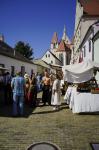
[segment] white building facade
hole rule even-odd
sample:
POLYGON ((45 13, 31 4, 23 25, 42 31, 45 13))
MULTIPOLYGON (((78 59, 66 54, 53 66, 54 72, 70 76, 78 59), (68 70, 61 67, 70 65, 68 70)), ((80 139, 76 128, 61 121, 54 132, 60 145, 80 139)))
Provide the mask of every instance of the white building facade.
POLYGON ((42 58, 42 60, 46 62, 47 64, 56 65, 60 65, 61 67, 62 64, 60 60, 55 56, 57 55, 54 55, 49 49, 44 55, 42 58))
POLYGON ((26 71, 30 76, 31 74, 31 73, 35 72, 36 74, 37 70, 37 66, 32 62, 24 57, 19 53, 14 51, 14 49, 10 47, 10 46, 3 41, 0 41, 0 66, 7 68, 8 68, 8 71, 12 74, 10 75, 14 76, 18 70, 19 71, 22 73, 23 76, 26 71))
MULTIPOLYGON (((87 2, 83 0, 77 0, 76 3, 76 8, 75 23, 74 39, 74 48, 73 55, 72 59, 74 60, 70 60, 74 63, 78 63, 79 61, 79 50, 80 50, 79 48, 89 28, 89 27, 97 21, 99 20, 99 1, 95 0, 91 0, 87 2)), ((87 52, 87 54, 84 53, 85 58, 87 56, 85 56, 86 54, 89 58, 90 56, 89 57, 87 52)), ((89 48, 88 47, 88 44, 87 42, 85 47, 89 48)), ((83 51, 85 51, 84 49, 86 48, 84 48, 83 51)))

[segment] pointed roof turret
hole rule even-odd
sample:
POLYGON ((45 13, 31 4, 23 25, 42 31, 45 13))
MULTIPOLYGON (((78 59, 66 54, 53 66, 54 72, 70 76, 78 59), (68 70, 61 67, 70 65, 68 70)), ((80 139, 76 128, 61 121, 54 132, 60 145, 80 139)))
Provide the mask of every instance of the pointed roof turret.
POLYGON ((66 28, 64 24, 64 29, 62 39, 63 40, 65 41, 66 39, 66 28))
POLYGON ((62 39, 66 44, 70 44, 71 43, 67 35, 66 34, 66 28, 64 24, 64 29, 62 39))
POLYGON ((52 44, 57 43, 58 43, 58 37, 56 32, 55 31, 51 42, 52 44))

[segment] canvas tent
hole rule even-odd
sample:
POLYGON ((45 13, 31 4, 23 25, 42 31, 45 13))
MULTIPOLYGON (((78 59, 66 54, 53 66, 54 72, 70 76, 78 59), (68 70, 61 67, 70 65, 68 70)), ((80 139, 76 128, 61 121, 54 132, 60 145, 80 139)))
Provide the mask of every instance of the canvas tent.
POLYGON ((63 74, 64 76, 64 80, 71 83, 80 83, 85 82, 89 80, 93 77, 93 73, 94 69, 99 69, 99 63, 94 62, 90 60, 89 60, 82 62, 83 63, 69 65, 65 66, 62 67, 63 74))

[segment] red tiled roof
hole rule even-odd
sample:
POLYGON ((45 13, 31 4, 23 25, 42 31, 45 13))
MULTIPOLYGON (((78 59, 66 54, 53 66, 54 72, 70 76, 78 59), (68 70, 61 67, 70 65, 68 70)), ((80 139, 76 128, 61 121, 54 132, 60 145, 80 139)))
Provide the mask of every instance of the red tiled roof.
POLYGON ((64 41, 62 39, 60 43, 57 51, 65 51, 66 49, 66 45, 64 41))
POLYGON ((52 43, 58 43, 58 37, 56 32, 55 31, 51 42, 52 43))
POLYGON ((99 15, 99 0, 79 0, 84 9, 84 12, 88 15, 99 15))
POLYGON ((70 44, 65 44, 65 43, 62 39, 57 50, 57 52, 62 51, 66 51, 70 50, 70 44))

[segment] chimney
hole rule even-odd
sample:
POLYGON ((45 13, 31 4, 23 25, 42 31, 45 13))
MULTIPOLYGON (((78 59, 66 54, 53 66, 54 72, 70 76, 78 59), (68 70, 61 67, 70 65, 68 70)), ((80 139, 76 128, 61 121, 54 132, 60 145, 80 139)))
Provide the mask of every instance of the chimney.
POLYGON ((4 37, 2 33, 0 36, 0 41, 3 41, 4 43, 4 37))

